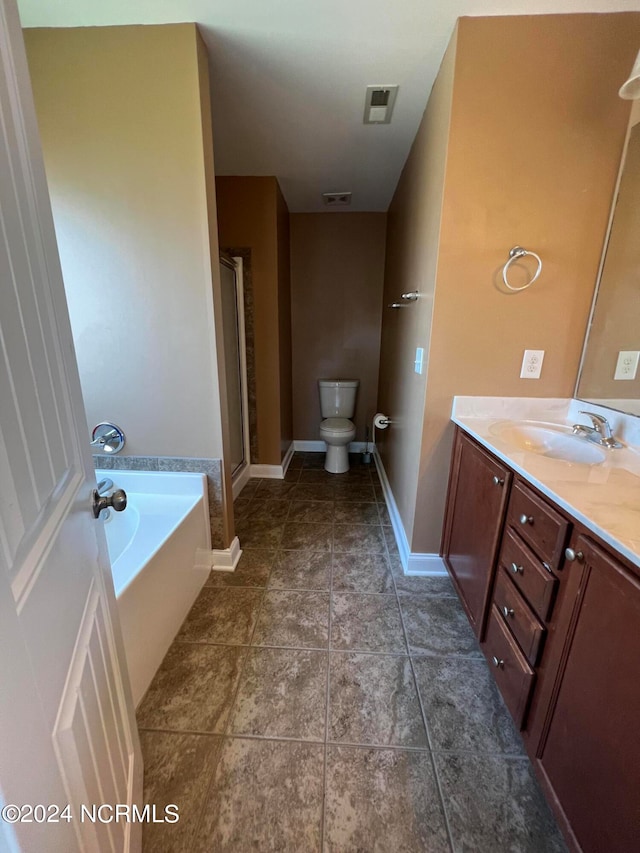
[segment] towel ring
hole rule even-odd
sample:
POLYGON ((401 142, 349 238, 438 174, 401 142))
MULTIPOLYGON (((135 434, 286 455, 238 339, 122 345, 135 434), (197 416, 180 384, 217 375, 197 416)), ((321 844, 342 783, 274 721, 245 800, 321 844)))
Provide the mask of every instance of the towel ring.
POLYGON ((508 259, 503 268, 502 275, 504 284, 510 291, 517 292, 524 290, 531 286, 538 278, 542 270, 542 259, 534 252, 527 250, 520 246, 515 246, 510 250, 508 259), (522 286, 518 287, 514 287, 508 283, 508 271, 511 264, 518 259, 527 255, 530 255, 536 259, 538 265, 535 273, 529 282, 522 286))

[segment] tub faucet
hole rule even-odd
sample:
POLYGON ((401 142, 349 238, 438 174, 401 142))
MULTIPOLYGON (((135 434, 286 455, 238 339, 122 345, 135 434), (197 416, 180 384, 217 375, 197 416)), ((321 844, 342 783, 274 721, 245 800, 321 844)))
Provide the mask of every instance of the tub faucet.
POLYGON ((587 438, 609 449, 617 449, 623 446, 615 437, 612 432, 611 427, 607 419, 599 414, 587 411, 578 412, 587 416, 591 419, 593 426, 589 426, 581 424, 574 424, 572 430, 574 434, 578 435, 582 434, 587 438))
POLYGON ((105 478, 98 482, 97 487, 97 491, 99 495, 101 495, 107 492, 112 489, 113 489, 114 485, 112 480, 108 478, 105 478))

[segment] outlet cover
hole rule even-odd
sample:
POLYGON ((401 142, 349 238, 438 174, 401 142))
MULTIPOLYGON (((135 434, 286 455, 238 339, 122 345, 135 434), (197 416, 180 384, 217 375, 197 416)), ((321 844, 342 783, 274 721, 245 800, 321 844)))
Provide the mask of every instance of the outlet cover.
POLYGON ((521 368, 520 378, 527 379, 539 379, 540 377, 545 351, 539 350, 525 350, 521 368))
POLYGON ((614 375, 614 380, 634 380, 636 377, 640 355, 640 351, 619 351, 618 358, 614 375))

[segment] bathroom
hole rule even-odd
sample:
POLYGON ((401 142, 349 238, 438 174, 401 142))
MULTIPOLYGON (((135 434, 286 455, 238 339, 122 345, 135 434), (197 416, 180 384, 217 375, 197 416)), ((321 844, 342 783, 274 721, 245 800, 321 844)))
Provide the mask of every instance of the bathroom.
MULTIPOLYGON (((629 103, 612 96, 631 69, 640 40, 639 16, 600 15, 463 18, 443 26, 433 70, 440 69, 430 95, 426 89, 404 148, 389 149, 387 192, 353 165, 320 187, 278 172, 237 166, 248 150, 232 148, 240 130, 247 135, 257 116, 230 109, 253 77, 233 77, 234 37, 200 37, 192 26, 95 28, 83 35, 67 27, 91 23, 130 24, 142 21, 39 18, 22 3, 25 27, 50 27, 26 36, 65 283, 78 289, 69 302, 89 427, 108 420, 126 432, 126 449, 96 463, 117 483, 117 470, 163 470, 207 476, 208 529, 200 530, 201 552, 231 587, 244 570, 253 578, 228 596, 242 609, 272 584, 261 607, 278 596, 299 608, 301 622, 336 595, 335 637, 352 594, 365 611, 375 595, 397 594, 406 628, 411 608, 420 627, 419 597, 449 601, 441 542, 454 430, 450 421, 453 396, 569 398, 573 397, 630 114, 629 103), (240 484, 230 467, 229 372, 222 345, 219 251, 242 260, 247 451, 240 484), (340 554, 355 554, 381 584, 376 588, 339 558, 329 580, 279 587, 272 582, 285 568, 266 553, 294 553, 282 545, 282 526, 317 523, 319 536, 361 532, 340 554), (318 379, 359 379, 350 472, 332 475, 322 471, 318 379), (544 268, 538 280, 522 294, 502 286, 502 269, 516 244, 539 254, 544 268), (523 350, 545 351, 539 380, 520 379, 523 350), (389 416, 389 428, 377 431, 375 461, 361 461, 377 411, 389 416), (327 212, 320 194, 355 189, 350 208, 327 212), (301 521, 289 523, 293 488, 308 497, 301 521), (63 86, 76 88, 71 120, 62 127, 63 86), (103 158, 99 165, 77 153, 86 141, 103 158), (214 149, 208 136, 208 85, 212 90, 214 149), (92 192, 102 196, 103 207, 87 217, 92 192), (331 512, 317 506, 331 488, 331 512), (364 529, 374 506, 376 532, 364 529), (395 561, 396 573, 392 576, 379 566, 395 561), (82 287, 89 268, 95 287, 82 287), (425 351, 417 371, 417 348, 425 351)), ((414 808, 406 849, 493 849, 515 831, 520 815, 516 796, 502 836, 462 818, 451 805, 452 769, 425 769, 426 749, 411 764, 386 771, 389 798, 404 815, 413 773, 435 780, 445 821, 414 808)), ((356 832, 349 836, 336 792, 346 761, 335 764, 334 788, 312 795, 328 798, 320 823, 326 849, 377 849, 359 823, 376 824, 364 801, 356 832)), ((410 742, 341 738, 323 747, 329 758, 353 744, 353 755, 409 755, 410 742)), ((543 814, 538 827, 515 837, 514 849, 562 849, 559 838, 543 814)), ((148 708, 143 742, 193 743, 200 728, 150 724, 148 708)), ((365 87, 379 76, 372 70, 359 88, 356 142, 365 133, 383 135, 405 120, 401 87, 390 127, 362 126, 365 87)), ((255 44, 250 68, 278 92, 284 84, 272 59, 255 44)), ((179 849, 194 827, 186 811, 179 836, 155 835, 148 849, 179 849)), ((210 749, 195 756, 212 779, 228 765, 216 767, 219 728, 213 728, 210 749)), ((314 734, 254 734, 264 748, 290 740, 322 742, 314 734)), ((534 255, 509 267, 517 287, 536 272, 534 255)), ((291 838, 279 842, 255 828, 257 849, 295 849, 291 838)), ((225 849, 240 849, 235 823, 226 848, 217 826, 199 825, 225 849)), ((314 640, 299 661, 325 660, 328 641, 314 640)), ((244 811, 230 794, 224 803, 251 827, 261 811, 244 811)), ((207 653, 247 646, 230 640, 207 643, 207 653)), ((316 849, 320 843, 313 832, 298 837, 297 849, 316 849)), ((230 654, 220 665, 235 673, 240 657, 230 654)), ((523 774, 526 758, 506 756, 523 774)), ((190 792, 190 803, 201 802, 205 792, 190 792)), ((397 83, 392 64, 381 75, 397 83)), ((323 140, 315 115, 308 126, 323 140)), ((167 650, 179 624, 161 642, 167 650)))

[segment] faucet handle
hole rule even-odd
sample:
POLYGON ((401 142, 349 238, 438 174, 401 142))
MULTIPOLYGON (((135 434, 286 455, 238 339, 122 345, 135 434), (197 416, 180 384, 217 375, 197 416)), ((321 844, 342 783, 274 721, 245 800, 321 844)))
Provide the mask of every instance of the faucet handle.
POLYGON ((611 438, 612 436, 610 424, 605 417, 597 413, 582 410, 578 413, 588 416, 591 420, 596 431, 601 434, 603 438, 611 438))

